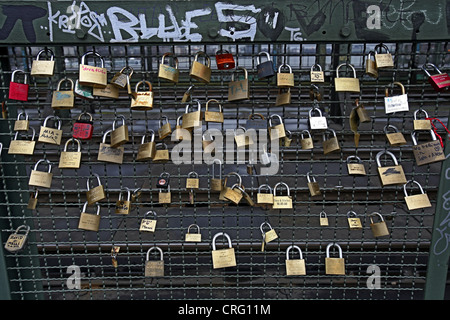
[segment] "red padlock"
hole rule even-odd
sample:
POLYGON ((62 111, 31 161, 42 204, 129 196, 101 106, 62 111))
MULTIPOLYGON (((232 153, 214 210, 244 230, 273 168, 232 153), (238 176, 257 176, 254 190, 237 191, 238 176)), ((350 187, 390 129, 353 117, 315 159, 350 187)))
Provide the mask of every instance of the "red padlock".
POLYGON ((12 72, 11 80, 9 90, 9 99, 13 100, 24 101, 28 101, 28 97, 29 85, 27 82, 27 76, 25 72, 21 70, 16 70, 12 72), (15 80, 16 73, 23 73, 24 75, 24 83, 20 83, 15 80))
POLYGON ((215 55, 217 67, 220 71, 221 70, 231 69, 235 67, 235 62, 232 54, 230 53, 226 50, 218 50, 215 55))
POLYGON ((429 78, 428 79, 429 82, 437 92, 441 91, 446 90, 450 87, 450 76, 446 73, 442 73, 434 64, 430 63, 427 63, 422 66, 423 70, 429 78), (438 74, 432 75, 428 72, 427 68, 431 68, 438 72, 438 74))
POLYGON ((77 139, 86 140, 91 139, 93 134, 93 118, 91 114, 87 112, 82 112, 73 126, 72 137, 77 139), (86 116, 90 118, 87 120, 82 118, 86 118, 84 117, 86 116))

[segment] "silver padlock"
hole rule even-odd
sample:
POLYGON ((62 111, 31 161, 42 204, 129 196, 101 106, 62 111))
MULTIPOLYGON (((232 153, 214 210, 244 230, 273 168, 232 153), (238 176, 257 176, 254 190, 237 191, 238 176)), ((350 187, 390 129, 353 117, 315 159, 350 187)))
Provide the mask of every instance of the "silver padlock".
POLYGON ((313 130, 324 130, 328 129, 327 121, 326 117, 323 116, 321 110, 318 108, 314 107, 309 110, 309 117, 310 129, 313 130), (320 115, 318 116, 314 116, 312 112, 316 113, 316 112, 320 115))

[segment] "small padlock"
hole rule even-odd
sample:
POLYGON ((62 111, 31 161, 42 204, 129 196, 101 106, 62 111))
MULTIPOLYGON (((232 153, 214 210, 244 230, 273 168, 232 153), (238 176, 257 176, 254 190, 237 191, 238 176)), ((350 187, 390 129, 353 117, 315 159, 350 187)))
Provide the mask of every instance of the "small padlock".
POLYGON ((145 273, 145 277, 163 277, 164 275, 164 266, 163 253, 162 249, 156 246, 155 247, 151 247, 147 252, 146 257, 145 270, 144 275, 145 273), (150 260, 150 252, 152 251, 155 250, 159 251, 160 255, 160 259, 158 260, 150 260))
POLYGON ((155 145, 155 155, 153 159, 153 163, 164 163, 170 160, 170 155, 169 150, 166 144, 164 143, 159 143, 155 145), (163 149, 159 148, 162 147, 163 149))
POLYGON ((290 89, 292 88, 278 88, 278 93, 276 97, 275 106, 282 106, 289 105, 291 102, 291 93, 290 89))
POLYGON ((201 234, 200 227, 196 224, 192 224, 187 227, 187 232, 185 235, 185 241, 188 242, 201 242, 201 234), (195 228, 197 229, 197 233, 192 233, 190 232, 191 228, 195 228))
POLYGON ((191 85, 185 92, 181 100, 182 103, 188 102, 192 100, 192 92, 194 91, 195 85, 191 85))
POLYGON ((120 95, 119 90, 119 88, 109 83, 104 87, 93 87, 93 93, 92 93, 94 97, 100 97, 112 99, 118 99, 120 95))
POLYGON ((422 69, 428 77, 428 80, 436 92, 440 92, 444 90, 448 90, 450 86, 450 76, 446 73, 442 73, 434 64, 430 63, 427 63, 422 66, 422 69), (439 73, 437 74, 431 75, 428 71, 429 67, 430 68, 435 69, 433 70, 439 73))
POLYGON ((186 181, 186 189, 198 189, 199 187, 199 177, 197 172, 193 171, 188 173, 186 181))
POLYGON ((118 259, 117 261, 118 254, 120 250, 120 246, 115 246, 113 245, 111 249, 111 258, 113 267, 116 268, 118 267, 118 259))
POLYGON ((75 103, 74 87, 74 83, 72 79, 65 77, 58 82, 56 91, 53 92, 52 96, 52 100, 51 107, 54 109, 70 109, 74 107, 75 103), (61 85, 66 82, 70 83, 70 89, 68 90, 61 90, 61 85))
POLYGON ((22 70, 16 70, 12 72, 11 79, 9 87, 9 96, 8 96, 10 100, 24 101, 24 102, 28 101, 28 99, 29 87, 27 74, 22 70), (18 73, 23 74, 24 79, 23 82, 24 83, 16 82, 16 77, 18 73))
POLYGON ((100 213, 100 205, 96 204, 96 208, 97 208, 96 214, 87 213, 87 208, 88 202, 85 202, 83 206, 82 212, 79 219, 78 229, 79 229, 98 232, 101 218, 100 213))
POLYGON ((366 175, 366 171, 363 163, 360 157, 359 157, 355 155, 350 155, 352 156, 348 156, 346 160, 348 173, 350 175, 366 175))
POLYGON ((387 236, 389 235, 389 231, 387 227, 387 225, 383 217, 380 213, 376 212, 374 212, 369 215, 370 221, 370 226, 373 236, 379 238, 377 237, 387 236), (374 216, 378 216, 380 220, 379 222, 374 222, 373 219, 374 216))
POLYGON ((17 118, 14 123, 14 131, 28 131, 29 129, 29 123, 28 114, 24 111, 25 112, 20 112, 17 117, 17 118), (23 117, 24 117, 24 119, 20 119, 23 117))
POLYGON ((54 55, 53 51, 47 48, 48 49, 43 49, 39 51, 37 55, 35 60, 33 60, 32 66, 30 74, 35 77, 49 77, 53 76, 54 72, 55 61, 54 60, 54 55), (44 53, 51 59, 47 60, 42 60, 40 59, 42 54, 44 54, 44 53))
POLYGON ((79 83, 84 86, 87 86, 103 88, 107 86, 107 70, 104 66, 104 60, 102 56, 98 53, 93 51, 87 51, 81 58, 81 63, 79 67, 79 83), (89 56, 93 56, 99 59, 101 63, 101 67, 93 66, 85 64, 85 59, 89 56))
POLYGON ((153 108, 154 94, 153 95, 152 85, 149 81, 145 81, 143 80, 136 83, 135 90, 132 96, 130 107, 131 110, 145 111, 154 109, 153 108), (139 91, 139 87, 144 84, 148 85, 148 90, 146 91, 139 91))
POLYGON ((84 112, 80 114, 78 118, 75 122, 72 129, 72 137, 76 139, 84 140, 88 140, 92 138, 93 132, 93 118, 91 114, 87 112, 84 112), (85 118, 88 117, 87 119, 85 118))
POLYGON ((182 127, 183 129, 192 130, 195 128, 203 126, 202 125, 202 116, 201 105, 200 101, 196 100, 192 100, 192 104, 193 103, 197 104, 197 110, 195 111, 189 112, 190 110, 193 106, 189 104, 186 105, 185 112, 182 117, 182 127))
POLYGON ((432 140, 424 143, 418 144, 416 136, 419 132, 414 130, 411 134, 413 144, 412 149, 415 159, 417 165, 419 166, 432 163, 439 162, 445 160, 445 156, 444 151, 441 145, 441 143, 437 138, 433 130, 429 130, 432 140))
POLYGON ((212 257, 213 269, 232 267, 237 266, 236 261, 234 248, 232 246, 231 239, 228 234, 223 232, 220 232, 215 234, 212 240, 212 257), (222 249, 216 250, 216 240, 220 235, 226 238, 228 242, 228 249, 222 249))
POLYGON ((170 179, 170 174, 166 172, 162 172, 159 177, 156 184, 156 187, 159 188, 167 189, 169 187, 170 179))
POLYGON ((36 190, 32 193, 30 195, 27 206, 27 209, 33 210, 36 209, 37 204, 38 200, 38 195, 39 193, 37 188, 34 189, 36 190))
POLYGON ((76 169, 80 168, 81 162, 81 155, 82 157, 81 148, 81 144, 80 140, 73 138, 69 138, 65 144, 64 149, 61 153, 60 155, 59 166, 60 169, 76 169), (77 151, 67 151, 67 148, 69 143, 73 143, 72 144, 76 143, 77 145, 77 151))
POLYGON ((268 128, 268 123, 267 121, 262 114, 258 113, 251 113, 246 121, 245 127, 248 131, 248 129, 261 130, 267 130, 268 128))
POLYGON ((127 192, 127 198, 125 201, 123 198, 122 192, 123 190, 120 191, 118 201, 116 201, 115 210, 115 212, 116 214, 127 215, 130 213, 131 207, 131 191, 127 188, 125 188, 127 192))
POLYGON ((156 228, 157 222, 157 215, 155 211, 148 211, 144 214, 144 218, 141 221, 139 229, 139 231, 144 232, 154 232, 156 228), (147 217, 151 215, 153 215, 149 218, 147 217))
POLYGON ((360 218, 357 216, 356 212, 352 211, 348 211, 350 212, 347 212, 347 221, 350 229, 353 230, 358 229, 362 229, 362 226, 360 218))
POLYGON ((316 177, 311 177, 309 172, 307 172, 307 183, 310 193, 311 196, 316 196, 321 195, 320 187, 318 183, 315 178, 316 177))
POLYGON ((292 138, 292 132, 288 130, 286 130, 285 129, 286 135, 282 140, 284 148, 285 147, 290 147, 293 139, 292 138))
POLYGON ((300 134, 300 140, 301 148, 304 150, 309 150, 314 148, 313 140, 311 134, 308 130, 303 130, 300 134), (307 136, 306 138, 304 134, 308 135, 307 136))
POLYGON ((51 186, 53 174, 51 172, 52 168, 51 163, 49 160, 45 159, 41 159, 36 162, 36 163, 33 170, 31 172, 29 181, 29 185, 32 186, 47 188, 50 188, 51 186), (40 171, 37 170, 40 163, 46 163, 48 167, 48 172, 44 172, 40 171))
POLYGON ((314 107, 309 110, 308 115, 309 113, 309 118, 310 130, 324 130, 328 129, 328 125, 326 117, 323 116, 321 110, 318 108, 314 107), (320 115, 316 116, 315 117, 314 113, 318 113, 320 115))
POLYGON ((374 47, 376 65, 377 69, 388 68, 393 68, 394 66, 394 62, 391 54, 387 46, 383 44, 379 44, 374 47), (386 53, 378 53, 381 52, 381 48, 385 49, 386 53))
POLYGON ((423 208, 427 208, 432 206, 429 199, 427 194, 424 191, 422 187, 418 182, 413 180, 409 180, 408 182, 403 185, 404 197, 405 201, 409 210, 414 210, 423 208), (409 195, 406 188, 409 183, 413 183, 415 184, 419 187, 420 193, 418 194, 413 195, 409 195))
POLYGON ((171 196, 170 185, 168 185, 165 192, 163 190, 165 189, 161 188, 160 189, 158 195, 158 202, 161 204, 170 204, 171 202, 171 196))
POLYGON ((251 134, 243 127, 241 126, 234 131, 234 139, 236 143, 237 148, 245 148, 246 146, 250 146, 254 144, 254 141, 251 134))
POLYGON ((378 71, 374 55, 375 55, 374 51, 370 51, 368 54, 366 61, 365 69, 365 73, 373 78, 378 78, 378 71))
POLYGON ((355 101, 356 107, 353 109, 355 109, 360 123, 364 123, 371 122, 371 119, 367 112, 367 111, 363 105, 359 103, 359 99, 356 99, 355 101))
POLYGON ((144 134, 141 141, 141 145, 139 147, 138 152, 136 158, 137 161, 147 161, 153 159, 155 155, 156 151, 155 134, 153 130, 149 128, 149 133, 151 133, 151 138, 149 142, 145 142, 145 140, 147 136, 144 134))
POLYGON ((129 85, 131 81, 131 76, 132 76, 134 72, 133 68, 129 66, 125 66, 118 72, 114 75, 110 82, 113 85, 121 89, 123 89, 129 85))
POLYGON ((233 56, 229 51, 220 49, 216 51, 215 55, 217 67, 219 70, 223 70, 232 69, 235 67, 235 62, 233 56))
POLYGON ((407 143, 405 138, 403 134, 400 132, 398 130, 394 125, 386 125, 384 128, 384 132, 388 141, 391 146, 399 146, 403 145, 407 143), (390 131, 394 131, 395 132, 390 132, 390 131))
POLYGON ((329 226, 329 221, 327 215, 325 211, 321 211, 319 215, 319 222, 320 226, 329 226))
POLYGON ((163 115, 159 121, 159 126, 158 131, 159 139, 162 140, 172 134, 172 130, 168 117, 163 115))
POLYGON ((19 132, 20 131, 16 131, 15 135, 13 140, 11 140, 8 152, 8 154, 27 155, 33 155, 35 147, 36 141, 34 141, 35 135, 35 129, 31 126, 32 133, 33 131, 31 140, 17 140, 19 132))
POLYGON ((295 86, 294 81, 294 75, 292 71, 292 69, 288 64, 284 63, 285 64, 280 65, 278 69, 277 78, 277 87, 282 88, 293 87, 295 86), (282 71, 285 67, 286 68, 290 71, 287 73, 282 72, 282 71))
POLYGON ((292 197, 290 195, 290 190, 287 184, 283 182, 279 182, 274 186, 273 191, 273 204, 272 208, 275 209, 292 209, 293 207, 292 197), (277 190, 277 188, 283 186, 285 187, 287 191, 287 195, 285 196, 281 196, 276 194, 277 190))
POLYGON ((231 80, 228 84, 228 100, 229 102, 236 101, 240 101, 249 99, 248 73, 246 69, 242 67, 237 67, 235 71, 233 72, 231 76, 231 80), (240 80, 235 80, 234 75, 241 69, 244 73, 244 79, 240 80))
POLYGON ((346 63, 342 63, 337 67, 336 72, 336 76, 334 80, 335 87, 335 91, 338 92, 350 92, 359 93, 360 91, 360 84, 359 80, 356 76, 356 71, 352 64, 346 63), (342 66, 346 66, 353 70, 353 78, 349 77, 339 77, 339 70, 342 66))
POLYGON ((329 243, 326 248, 325 269, 325 273, 328 275, 345 275, 345 261, 343 257, 342 250, 339 244, 335 243, 329 243), (330 250, 331 246, 333 246, 337 248, 339 253, 338 258, 331 258, 330 255, 330 250))
POLYGON ((112 132, 112 130, 107 130, 104 134, 102 140, 102 141, 99 146, 99 149, 97 159, 99 161, 109 162, 111 163, 122 164, 123 162, 124 151, 124 147, 122 146, 114 148, 109 144, 106 143, 106 136, 112 132))
POLYGON ((61 129, 61 119, 57 116, 47 116, 44 120, 43 124, 40 128, 40 131, 38 139, 39 142, 47 143, 51 144, 60 145, 63 132, 61 129), (52 128, 47 126, 47 122, 51 119, 55 120, 54 121, 56 125, 57 123, 57 128, 52 128))
POLYGON ((311 65, 310 74, 310 82, 315 83, 323 83, 325 80, 321 65, 316 63, 312 67, 311 65), (319 70, 316 70, 317 69, 319 70))
POLYGON ((263 184, 258 187, 257 198, 257 203, 260 204, 264 204, 273 205, 274 201, 274 197, 272 188, 267 184, 263 184), (269 192, 264 193, 261 191, 264 189, 265 189, 269 192))
POLYGON ((323 148, 323 154, 327 154, 333 152, 339 151, 340 147, 339 142, 337 138, 336 133, 333 129, 327 129, 323 134, 323 140, 322 144, 323 148), (332 136, 331 138, 327 138, 327 133, 330 133, 331 131, 332 136))
POLYGON ((179 75, 178 62, 178 58, 172 53, 164 53, 162 57, 161 62, 159 66, 158 78, 174 83, 178 83, 179 75), (165 61, 166 57, 171 57, 174 64, 174 66, 171 66, 167 64, 165 64, 165 61))
POLYGON ((405 89, 403 85, 399 82, 393 82, 392 86, 398 85, 401 89, 401 94, 399 95, 393 96, 389 96, 389 89, 387 86, 385 89, 385 95, 384 99, 385 105, 385 113, 387 114, 396 112, 409 111, 408 97, 406 93, 405 94, 405 89))
POLYGON ((277 239, 278 237, 277 233, 275 231, 269 223, 265 221, 260 226, 260 232, 261 230, 263 240, 262 243, 261 251, 264 251, 265 245, 266 244, 277 239), (270 229, 267 231, 264 230, 264 226, 266 226, 270 229))
POLYGON ((306 275, 306 272, 305 261, 303 258, 302 250, 296 245, 292 245, 287 248, 286 253, 286 258, 285 262, 286 270, 286 276, 306 275), (296 249, 299 253, 299 259, 290 259, 289 253, 292 249, 296 249))
POLYGON ((101 180, 99 175, 95 173, 93 175, 96 177, 98 185, 95 187, 91 189, 90 183, 90 179, 88 177, 87 181, 87 185, 86 196, 88 205, 91 205, 95 203, 103 200, 106 199, 106 196, 103 185, 101 184, 101 180))
POLYGON ((219 101, 215 99, 211 99, 206 102, 204 117, 204 118, 206 122, 210 122, 223 123, 224 119, 223 108, 219 101), (211 103, 213 102, 217 103, 219 111, 211 111, 207 108, 209 108, 209 104, 211 103))
POLYGON ((183 116, 182 115, 177 118, 176 123, 175 129, 173 133, 172 134, 172 139, 178 140, 181 141, 181 140, 192 141, 192 136, 191 132, 187 129, 183 129, 182 126, 182 118, 183 116))
POLYGON ((27 240, 28 235, 30 230, 30 227, 26 225, 20 225, 15 231, 15 232, 10 235, 7 240, 4 247, 6 250, 12 253, 15 253, 23 249, 24 246, 27 240))
POLYGON ((377 153, 376 157, 376 161, 381 182, 383 186, 405 184, 407 181, 405 176, 404 171, 401 165, 399 165, 397 160, 393 153, 387 150, 384 150, 377 153), (390 156, 394 162, 394 166, 390 166, 384 167, 381 166, 381 155, 386 154, 390 156))
POLYGON ((222 162, 218 159, 214 159, 212 165, 212 176, 210 180, 210 187, 212 191, 214 191, 218 192, 222 191, 222 187, 223 183, 222 178, 222 162), (213 166, 217 163, 219 165, 218 176, 220 177, 216 178, 215 170, 215 166, 213 166))
POLYGON ((77 79, 76 78, 74 89, 74 94, 78 97, 85 100, 91 100, 91 101, 95 99, 95 97, 93 94, 93 87, 80 84, 79 80, 77 79))
POLYGON ((421 109, 419 109, 415 111, 413 115, 414 118, 413 123, 414 130, 425 130, 427 131, 432 130, 431 124, 430 120, 427 120, 427 118, 429 118, 428 114, 425 110, 421 109), (418 116, 419 113, 423 113, 425 115, 425 119, 419 119, 418 116))
POLYGON ((128 125, 127 127, 125 120, 126 122, 125 116, 121 115, 117 115, 119 116, 114 120, 112 124, 111 141, 111 147, 116 148, 128 142, 129 140, 129 136, 128 125), (121 125, 116 128, 116 122, 118 121, 121 120, 121 125))
POLYGON ((200 51, 196 53, 196 54, 189 73, 190 77, 196 80, 207 84, 210 82, 211 76, 211 62, 210 57, 204 52, 200 51), (197 59, 201 56, 203 56, 205 60, 205 64, 200 63, 197 59))
POLYGON ((286 133, 284 124, 282 119, 280 115, 276 114, 274 114, 269 116, 269 133, 271 140, 281 139, 285 137, 286 137, 286 133), (273 122, 273 118, 277 118, 279 123, 275 125, 273 122))
POLYGON ((262 51, 256 56, 257 64, 257 75, 259 80, 269 79, 275 75, 275 72, 273 62, 268 52, 262 51), (262 63, 260 58, 262 56, 266 56, 267 60, 263 62, 262 63))

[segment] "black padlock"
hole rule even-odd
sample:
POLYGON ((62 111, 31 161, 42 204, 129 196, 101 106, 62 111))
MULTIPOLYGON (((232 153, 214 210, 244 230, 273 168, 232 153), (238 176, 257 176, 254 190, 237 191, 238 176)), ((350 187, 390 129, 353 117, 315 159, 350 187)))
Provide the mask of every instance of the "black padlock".
POLYGON ((157 184, 156 183, 157 188, 160 188, 167 189, 169 185, 169 182, 170 174, 166 172, 163 172, 158 179, 157 184))
POLYGON ((257 59, 257 72, 258 78, 259 80, 266 79, 273 77, 275 74, 274 65, 273 67, 273 62, 270 57, 269 53, 263 51, 258 54, 257 59), (263 62, 260 62, 260 56, 263 55, 267 56, 267 60, 263 62))

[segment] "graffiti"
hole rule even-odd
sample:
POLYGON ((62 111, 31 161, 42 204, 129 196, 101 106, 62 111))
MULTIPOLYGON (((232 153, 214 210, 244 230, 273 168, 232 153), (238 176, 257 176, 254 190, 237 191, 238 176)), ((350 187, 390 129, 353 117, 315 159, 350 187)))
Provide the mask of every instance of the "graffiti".
POLYGON ((18 20, 21 20, 21 24, 26 38, 30 43, 36 42, 36 35, 33 24, 33 21, 46 15, 46 11, 45 9, 30 5, 18 6, 20 5, 2 5, 2 12, 6 19, 3 25, 0 30, 0 40, 4 40, 7 39, 14 27, 18 24, 18 20))

